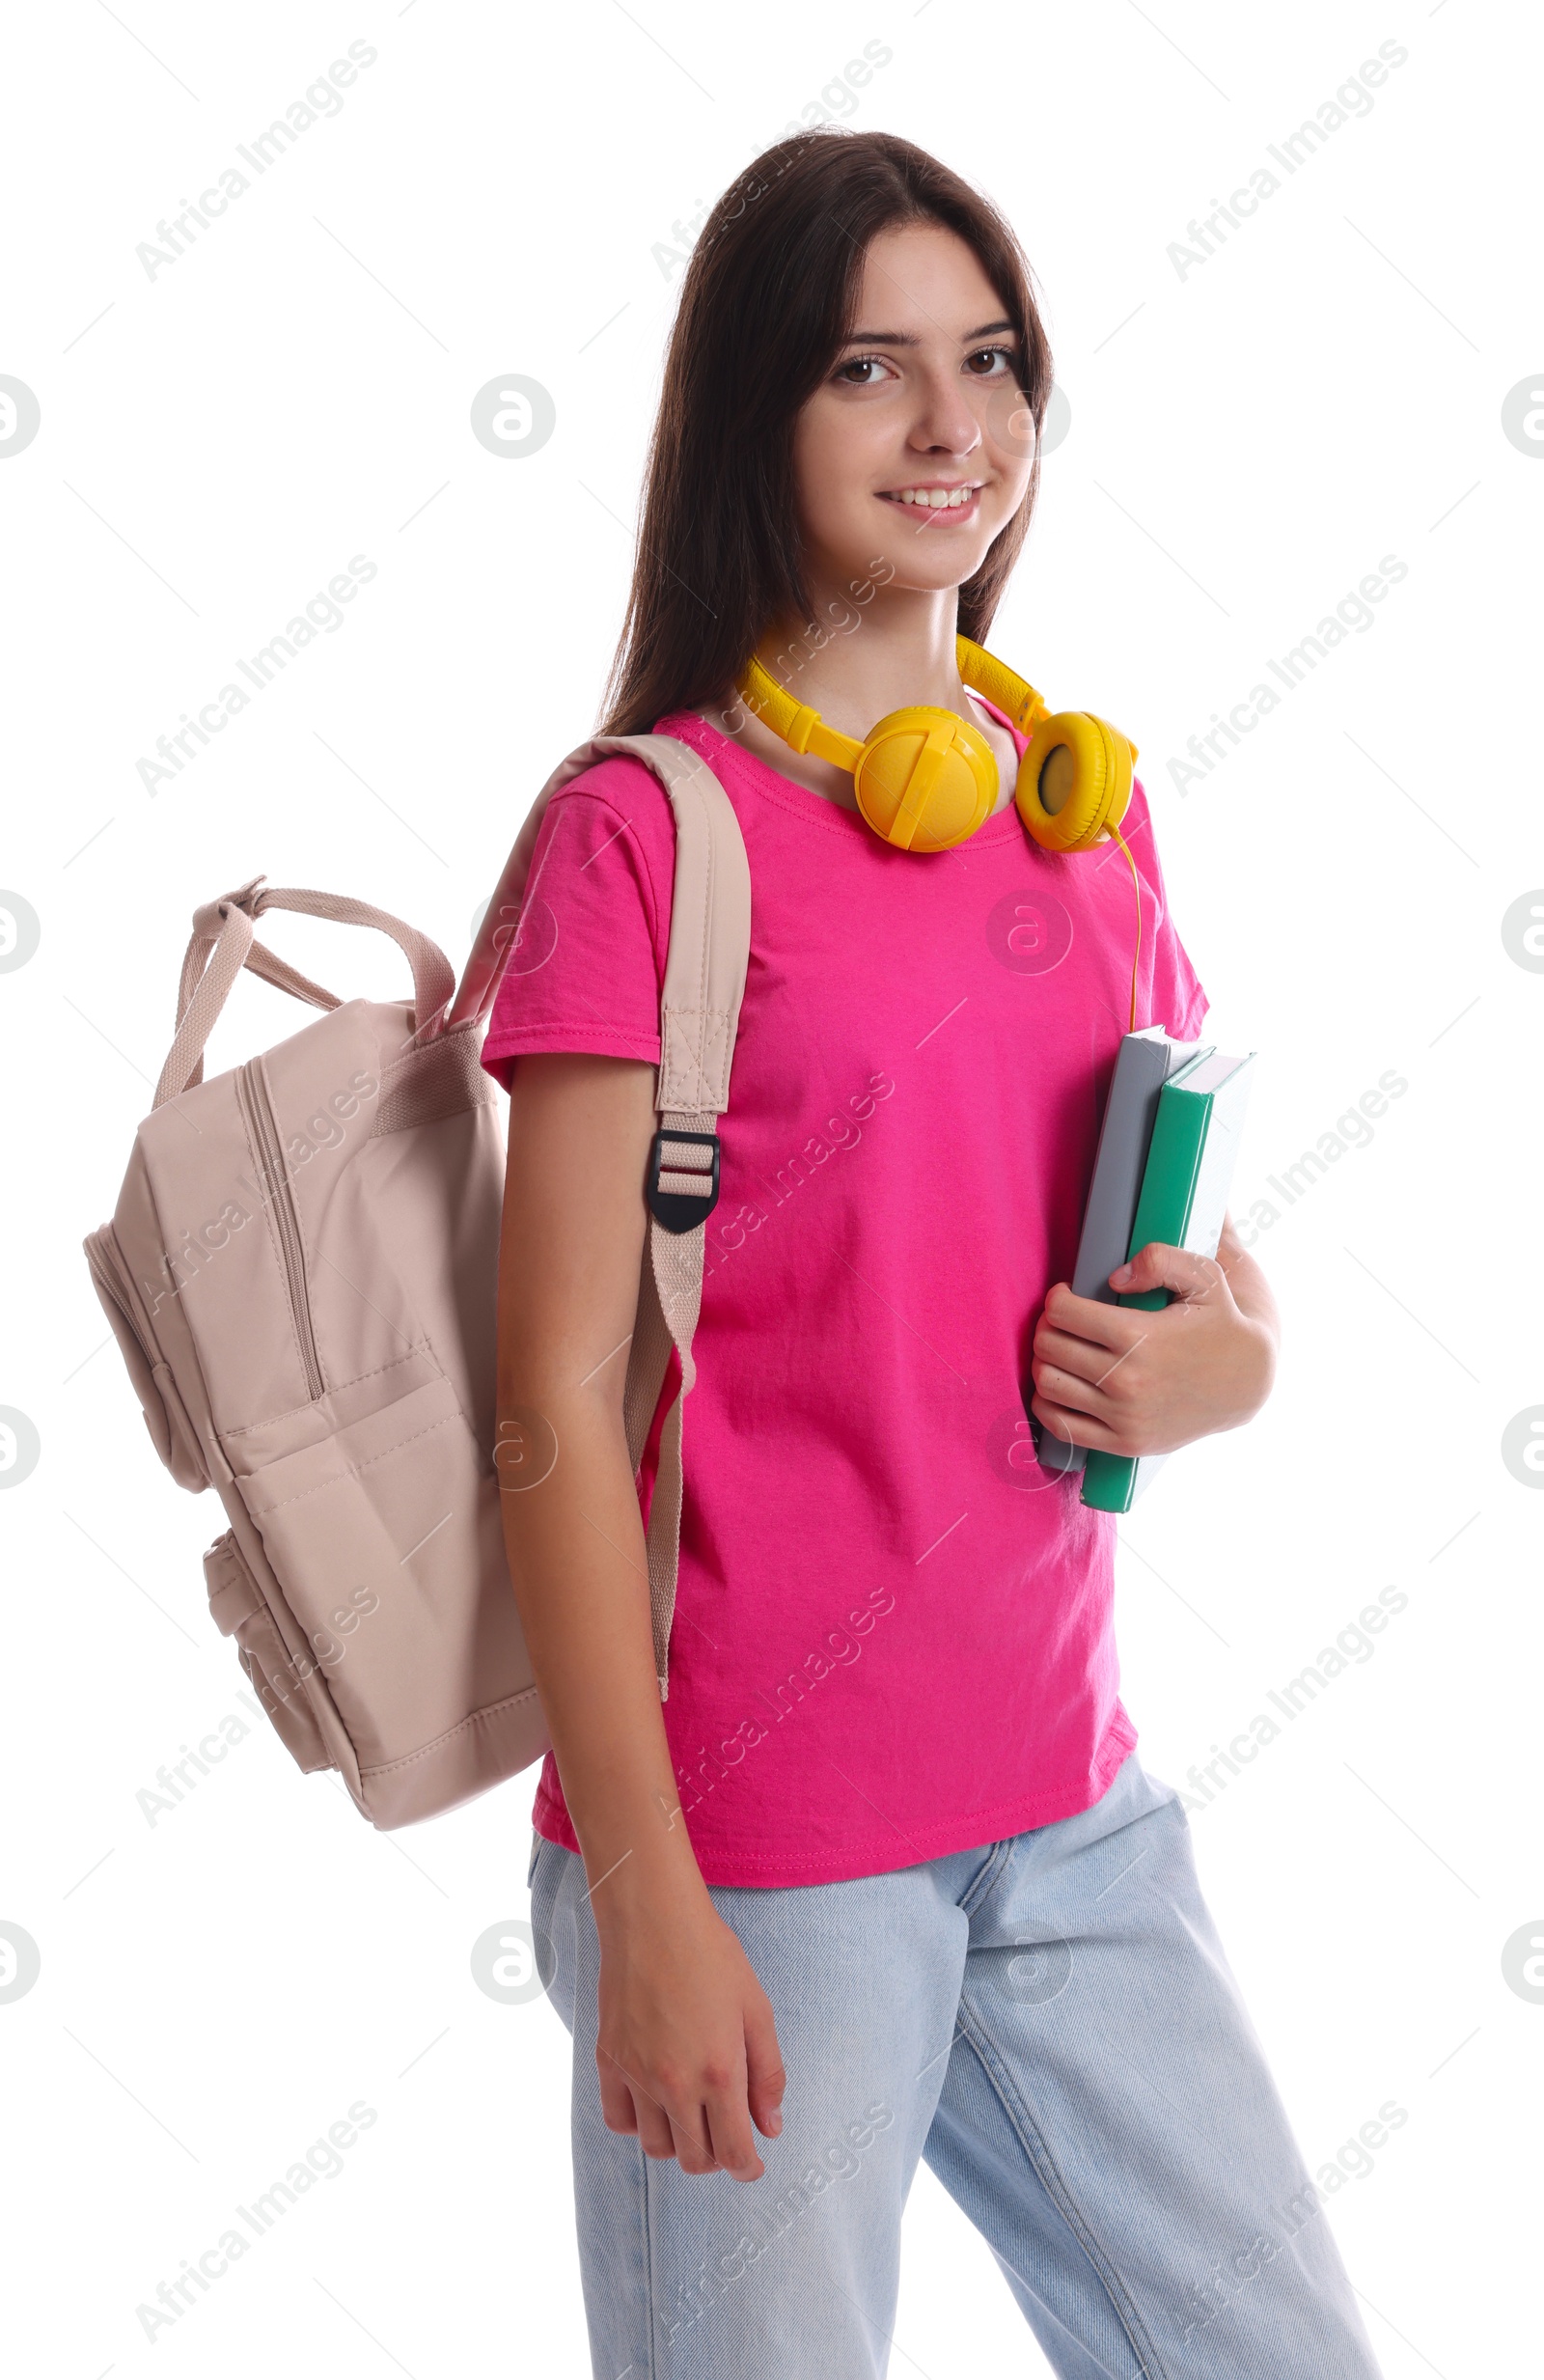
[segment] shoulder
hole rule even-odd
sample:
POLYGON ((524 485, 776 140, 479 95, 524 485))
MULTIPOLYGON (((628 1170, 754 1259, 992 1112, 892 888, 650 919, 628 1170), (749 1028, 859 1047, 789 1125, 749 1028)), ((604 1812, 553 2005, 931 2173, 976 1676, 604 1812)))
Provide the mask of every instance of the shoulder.
POLYGON ((629 754, 606 755, 582 771, 551 796, 539 838, 543 844, 561 839, 567 848, 583 844, 583 861, 598 863, 612 853, 647 877, 650 885, 669 888, 674 876, 676 828, 669 796, 649 766, 629 754))
POLYGON ((669 796, 651 768, 631 755, 618 754, 599 758, 549 796, 533 851, 526 897, 528 905, 539 902, 565 920, 567 935, 588 935, 591 956, 596 961, 613 947, 607 937, 631 931, 626 920, 640 913, 648 938, 662 951, 668 939, 675 878, 676 830, 669 796))
POLYGON ((632 754, 609 754, 593 762, 552 796, 552 806, 583 800, 605 805, 644 835, 673 834, 669 797, 654 771, 632 754))

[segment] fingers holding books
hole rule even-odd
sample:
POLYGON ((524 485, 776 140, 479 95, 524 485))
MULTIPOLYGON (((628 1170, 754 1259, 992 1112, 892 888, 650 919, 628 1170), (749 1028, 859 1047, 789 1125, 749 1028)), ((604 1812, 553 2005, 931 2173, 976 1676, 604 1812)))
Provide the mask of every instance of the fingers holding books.
POLYGON ((1064 1283, 1054 1286, 1035 1329, 1031 1370, 1035 1393, 1029 1409, 1044 1427, 1070 1444, 1128 1456, 1169 1453, 1204 1435, 1235 1426, 1255 1412, 1268 1389, 1275 1342, 1265 1320, 1239 1308, 1223 1266, 1212 1259, 1161 1243, 1149 1243, 1110 1278, 1123 1296, 1152 1295, 1151 1308, 1078 1298, 1064 1283))

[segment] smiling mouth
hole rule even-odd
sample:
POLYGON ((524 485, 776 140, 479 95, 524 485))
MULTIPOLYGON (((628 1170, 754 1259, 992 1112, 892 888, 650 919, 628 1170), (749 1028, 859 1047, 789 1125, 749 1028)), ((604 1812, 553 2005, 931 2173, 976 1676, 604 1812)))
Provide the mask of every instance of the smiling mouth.
POLYGON ((941 522, 961 523, 973 520, 977 516, 981 484, 965 484, 949 486, 908 485, 895 490, 877 491, 880 499, 915 516, 920 525, 941 522))

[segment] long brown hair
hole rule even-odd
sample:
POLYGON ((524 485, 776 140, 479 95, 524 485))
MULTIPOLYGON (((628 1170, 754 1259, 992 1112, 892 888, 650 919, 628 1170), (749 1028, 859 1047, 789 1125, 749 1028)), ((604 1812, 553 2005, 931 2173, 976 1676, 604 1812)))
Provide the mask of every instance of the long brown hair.
POLYGON ((603 698, 601 733, 646 733, 666 712, 703 706, 734 680, 774 619, 812 610, 802 574, 792 452, 794 420, 853 332, 866 247, 889 226, 929 220, 951 230, 974 250, 1019 336, 1024 396, 1035 426, 1035 456, 1025 498, 959 595, 958 628, 983 642, 1028 529, 1039 486, 1039 436, 1053 378, 1049 345, 1032 295, 1030 267, 1010 228, 988 200, 927 152, 896 135, 826 126, 792 136, 767 149, 717 201, 687 264, 650 448, 629 605, 603 698))

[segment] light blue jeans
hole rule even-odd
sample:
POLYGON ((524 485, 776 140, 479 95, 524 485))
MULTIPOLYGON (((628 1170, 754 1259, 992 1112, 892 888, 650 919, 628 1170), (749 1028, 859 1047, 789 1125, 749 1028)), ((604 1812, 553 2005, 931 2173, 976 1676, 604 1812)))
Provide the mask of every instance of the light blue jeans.
POLYGON ((787 2080, 781 2138, 757 2144, 767 2171, 756 2183, 683 2172, 603 2124, 596 2068, 598 1946, 580 1859, 538 1839, 532 1865, 532 1922, 542 1980, 574 2040, 572 2143, 581 2261, 595 2380, 864 2380, 886 2373, 896 2300, 901 2213, 921 2155, 988 2242, 1051 2366, 1070 2380, 1377 2380, 1377 2368, 1339 2256, 1199 1891, 1183 1806, 1130 1755, 1099 1803, 1076 1817, 878 1877, 787 1890, 713 1889, 711 1899, 740 1940, 772 2004, 787 2080))

